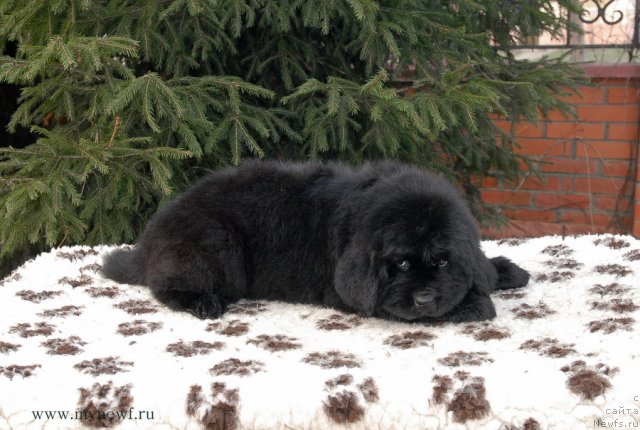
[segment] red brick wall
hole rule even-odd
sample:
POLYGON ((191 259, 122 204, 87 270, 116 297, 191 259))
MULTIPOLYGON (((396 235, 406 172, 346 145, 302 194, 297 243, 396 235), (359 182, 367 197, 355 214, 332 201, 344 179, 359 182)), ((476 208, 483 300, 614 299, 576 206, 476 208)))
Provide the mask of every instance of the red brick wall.
MULTIPOLYGON (((531 175, 514 189, 513 184, 501 184, 489 178, 482 190, 485 201, 500 206, 510 222, 505 228, 498 230, 485 230, 485 235, 492 237, 517 236, 537 236, 547 234, 574 234, 600 232, 628 233, 640 237, 640 172, 638 164, 638 154, 640 119, 640 65, 592 66, 585 68, 593 86, 579 87, 579 94, 568 99, 576 108, 577 118, 568 118, 554 111, 547 119, 536 124, 522 123, 516 125, 516 134, 520 152, 548 164, 541 164, 542 180, 531 175)), ((511 123, 505 120, 495 120, 499 127, 509 130, 511 123)))

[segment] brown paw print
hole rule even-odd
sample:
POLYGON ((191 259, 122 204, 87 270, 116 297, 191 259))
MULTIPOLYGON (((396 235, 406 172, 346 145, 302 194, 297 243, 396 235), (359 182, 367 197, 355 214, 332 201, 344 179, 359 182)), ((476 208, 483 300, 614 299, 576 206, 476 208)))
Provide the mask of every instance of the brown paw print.
POLYGON ((89 256, 93 256, 98 255, 97 251, 93 249, 80 249, 69 252, 61 251, 56 252, 56 257, 59 258, 68 260, 74 262, 77 260, 83 259, 89 256))
POLYGON ((214 382, 211 387, 211 394, 208 399, 203 393, 203 388, 199 385, 192 385, 186 399, 186 411, 189 416, 196 417, 200 416, 200 423, 207 429, 232 430, 236 429, 238 425, 238 409, 240 401, 239 393, 239 389, 228 389, 224 383, 218 382, 214 382))
POLYGON ((526 292, 520 291, 506 290, 508 291, 503 291, 496 294, 493 296, 501 299, 510 300, 514 300, 521 299, 525 297, 526 297, 526 292))
POLYGON ((360 367, 362 363, 358 357, 351 353, 342 352, 337 350, 333 350, 325 352, 314 352, 306 355, 302 360, 303 362, 323 368, 327 369, 334 368, 345 367, 349 368, 360 367))
POLYGON ((47 353, 51 355, 75 355, 83 351, 81 347, 87 344, 80 337, 76 336, 71 336, 67 338, 60 338, 50 339, 40 344, 48 349, 47 353))
POLYGON ((120 420, 127 416, 129 411, 133 404, 134 399, 131 393, 131 384, 115 387, 110 380, 108 383, 104 384, 95 383, 90 389, 80 388, 80 397, 78 401, 78 412, 81 417, 80 421, 87 427, 114 427, 120 424, 120 420))
POLYGON ((503 339, 512 336, 508 329, 496 326, 490 323, 483 322, 485 323, 471 323, 464 325, 461 332, 464 334, 471 335, 476 341, 486 341, 503 339))
POLYGON ((32 365, 16 365, 0 366, 0 374, 12 380, 14 376, 19 375, 23 378, 29 377, 33 375, 36 368, 40 368, 42 366, 38 364, 32 365))
POLYGON ((471 366, 479 366, 485 363, 490 363, 494 361, 487 352, 472 352, 458 351, 449 354, 445 357, 438 359, 439 364, 450 367, 471 366))
POLYGON ((590 293, 600 295, 600 297, 609 296, 619 296, 629 292, 631 288, 621 285, 616 282, 605 285, 596 284, 588 290, 590 293))
POLYGON ((498 246, 499 245, 516 246, 526 243, 530 239, 526 238, 508 238, 504 239, 501 239, 497 241, 498 246))
POLYGON ((486 392, 483 377, 472 377, 466 372, 457 372, 457 379, 461 382, 455 382, 450 376, 444 375, 435 375, 432 380, 434 383, 431 400, 435 405, 446 404, 448 412, 452 412, 454 422, 461 423, 482 418, 488 415, 490 410, 490 406, 485 396, 486 392), (449 394, 454 390, 454 385, 462 385, 453 394, 449 394))
POLYGON ((544 338, 539 340, 530 339, 520 345, 520 349, 536 351, 540 355, 555 358, 560 358, 577 351, 573 348, 576 344, 566 344, 560 343, 558 339, 554 338, 544 338))
POLYGON ((353 376, 348 374, 344 374, 326 381, 325 386, 329 394, 323 404, 323 408, 328 417, 333 421, 337 423, 353 423, 361 420, 365 413, 365 404, 370 403, 377 402, 379 398, 378 388, 375 382, 372 378, 367 378, 359 384, 353 386, 354 380, 353 376))
POLYGON ((9 333, 17 333, 23 338, 38 336, 48 336, 52 334, 56 327, 54 325, 44 322, 33 323, 33 325, 30 323, 21 323, 13 326, 9 329, 9 333))
POLYGON ((0 353, 4 353, 13 352, 17 351, 21 346, 20 344, 13 344, 8 342, 0 341, 0 353))
POLYGON ((432 379, 434 385, 432 391, 432 399, 433 403, 438 404, 444 404, 447 400, 447 396, 452 388, 453 386, 453 381, 451 377, 446 375, 435 375, 432 379))
POLYGON ((249 360, 243 361, 236 358, 230 358, 217 364, 210 369, 210 373, 215 376, 226 375, 230 375, 247 376, 262 371, 264 367, 264 363, 260 362, 261 361, 249 360))
POLYGON ((584 266, 575 259, 569 258, 556 258, 549 260, 545 261, 543 264, 552 268, 559 269, 578 269, 584 266))
POLYGON ((423 331, 407 331, 396 335, 392 335, 385 339, 384 344, 386 344, 401 349, 406 349, 432 345, 430 342, 437 337, 437 336, 429 332, 423 331))
POLYGON ((362 319, 358 316, 338 314, 333 314, 326 318, 320 319, 316 322, 316 327, 319 329, 328 331, 337 330, 341 331, 344 330, 348 330, 356 327, 362 324, 362 319))
POLYGON ((124 336, 135 336, 147 334, 162 328, 163 324, 160 322, 152 322, 144 320, 134 320, 134 321, 122 323, 118 325, 117 332, 124 336))
POLYGON ((229 306, 226 312, 227 314, 236 315, 248 315, 253 316, 266 311, 267 307, 265 303, 259 302, 254 302, 248 301, 246 302, 235 303, 229 306))
POLYGON ((16 293, 16 297, 17 296, 26 301, 30 301, 34 303, 39 303, 45 300, 47 300, 63 294, 63 291, 59 290, 57 291, 47 290, 40 292, 35 292, 31 290, 21 290, 16 293))
POLYGON ((359 402, 357 394, 351 391, 345 391, 344 391, 328 395, 328 396, 324 403, 324 411, 331 420, 337 423, 354 423, 360 421, 365 414, 365 410, 359 402))
POLYGON ((627 260, 628 261, 636 261, 640 260, 640 251, 639 249, 635 249, 627 252, 623 255, 623 259, 627 260))
POLYGON ((248 344, 253 344, 271 352, 283 351, 302 348, 301 344, 297 342, 298 339, 279 334, 271 335, 263 334, 245 342, 248 344))
POLYGON ((156 313, 158 309, 157 305, 152 302, 148 300, 131 299, 114 305, 115 308, 123 310, 128 313, 134 315, 150 313, 156 313))
POLYGON ((219 322, 208 323, 206 331, 214 331, 220 335, 229 336, 240 336, 246 334, 249 330, 249 324, 245 322, 238 320, 233 320, 223 324, 219 322))
POLYGON ((616 313, 626 313, 633 312, 639 308, 631 299, 626 299, 614 298, 604 302, 595 301, 591 302, 591 309, 598 310, 612 311, 616 313))
POLYGON ((74 278, 64 277, 58 280, 58 284, 64 284, 69 285, 73 288, 89 285, 93 283, 93 279, 89 276, 83 273, 80 277, 74 278))
POLYGON ((90 374, 96 376, 108 374, 111 375, 122 372, 127 372, 126 367, 131 367, 135 363, 117 360, 119 357, 108 356, 110 357, 99 358, 95 358, 91 360, 85 360, 73 366, 82 373, 90 374))
POLYGON ((178 342, 170 344, 166 347, 166 351, 172 353, 176 356, 185 357, 191 357, 195 355, 205 355, 214 350, 221 350, 226 345, 221 342, 216 342, 210 343, 198 340, 190 342, 185 342, 181 340, 178 342))
POLYGON ((612 385, 608 377, 616 373, 619 369, 615 368, 611 368, 601 363, 599 363, 594 366, 589 366, 581 359, 559 369, 563 372, 569 374, 567 385, 570 391, 578 395, 586 400, 592 400, 606 392, 612 385))
POLYGON ((598 238, 593 241, 594 245, 599 246, 605 246, 611 249, 615 249, 616 250, 629 247, 630 243, 624 239, 620 239, 613 237, 608 237, 604 238, 598 238))
POLYGON ((557 244, 559 245, 548 246, 541 251, 544 254, 554 257, 565 257, 573 254, 575 252, 571 248, 564 244, 557 244))
POLYGON ((86 271, 91 271, 97 273, 101 273, 102 269, 101 265, 97 263, 91 263, 93 264, 88 264, 84 266, 83 266, 79 269, 80 273, 82 273, 86 271))
POLYGON ((10 282, 22 280, 22 275, 18 272, 17 271, 13 271, 7 276, 1 280, 0 281, 0 287, 1 287, 10 282))
POLYGON ((601 320, 591 321, 587 325, 591 333, 597 332, 599 331, 608 334, 612 333, 619 330, 633 331, 633 327, 635 322, 635 318, 625 317, 620 318, 609 318, 601 320))
POLYGON ((94 298, 104 297, 109 298, 113 298, 119 295, 121 292, 119 288, 114 286, 108 287, 91 287, 84 290, 84 292, 88 294, 94 298))
POLYGON ((614 275, 618 278, 626 276, 633 273, 633 271, 627 267, 616 263, 611 264, 596 265, 593 269, 593 271, 600 274, 605 274, 614 275))
POLYGON ((46 310, 41 313, 36 314, 43 317, 66 317, 71 315, 78 316, 82 314, 82 309, 85 307, 80 307, 73 305, 67 305, 60 308, 46 310))
POLYGON ((557 313, 551 309, 544 303, 541 302, 535 305, 530 305, 525 303, 511 309, 515 316, 515 318, 522 319, 529 319, 529 320, 545 318, 546 316, 557 313))
POLYGON ((542 430, 542 426, 538 421, 531 417, 523 421, 521 425, 510 424, 506 424, 501 430, 542 430))
POLYGON ((564 281, 571 279, 575 277, 575 273, 568 271, 559 271, 555 270, 550 273, 543 273, 536 275, 535 280, 537 282, 544 282, 548 281, 552 283, 556 283, 564 281))

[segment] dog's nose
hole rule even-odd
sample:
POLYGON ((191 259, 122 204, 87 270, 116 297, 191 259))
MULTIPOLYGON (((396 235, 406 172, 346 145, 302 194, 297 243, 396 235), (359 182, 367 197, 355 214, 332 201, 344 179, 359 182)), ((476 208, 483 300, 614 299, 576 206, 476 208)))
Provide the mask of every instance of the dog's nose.
POLYGON ((424 291, 420 291, 422 292, 414 292, 413 295, 414 302, 416 306, 425 306, 429 304, 434 301, 434 297, 431 293, 424 291))

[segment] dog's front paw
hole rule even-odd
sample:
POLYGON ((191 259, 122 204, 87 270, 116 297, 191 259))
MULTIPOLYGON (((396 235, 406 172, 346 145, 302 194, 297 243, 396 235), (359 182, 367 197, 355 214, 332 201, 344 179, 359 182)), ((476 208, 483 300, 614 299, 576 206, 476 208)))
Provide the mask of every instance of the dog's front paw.
POLYGON ((221 316, 224 312, 225 308, 217 296, 213 295, 203 295, 192 302, 191 307, 187 308, 187 311, 200 319, 215 319, 221 316))
POLYGON ((495 308, 489 296, 472 291, 470 291, 460 304, 456 306, 453 310, 443 316, 441 320, 449 322, 467 322, 482 321, 492 319, 496 316, 495 308))

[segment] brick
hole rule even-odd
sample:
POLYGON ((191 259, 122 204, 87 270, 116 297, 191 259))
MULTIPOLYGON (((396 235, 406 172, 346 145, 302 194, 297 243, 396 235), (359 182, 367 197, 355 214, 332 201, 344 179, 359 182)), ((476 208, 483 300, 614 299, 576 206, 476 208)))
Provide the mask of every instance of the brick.
MULTIPOLYGON (((542 121, 534 123, 526 122, 516 122, 513 128, 515 136, 519 138, 540 138, 545 136, 545 123, 542 121)), ((508 120, 493 120, 494 124, 504 132, 510 135, 512 128, 512 123, 508 120)))
POLYGON ((501 212, 508 218, 512 220, 538 221, 543 222, 552 222, 556 220, 556 216, 554 212, 550 210, 543 210, 521 209, 505 209, 501 212))
POLYGON ((404 92, 404 95, 407 96, 412 96, 416 94, 415 88, 411 87, 405 87, 400 90, 400 92, 404 92))
POLYGON ((578 106, 577 110, 579 121, 596 122, 637 122, 640 111, 640 106, 634 104, 625 105, 590 105, 578 106))
POLYGON ((565 176, 560 178, 562 179, 561 191, 567 193, 572 192, 573 182, 573 177, 575 176, 565 176))
POLYGON ((551 110, 544 119, 544 120, 551 123, 556 122, 575 122, 578 117, 570 112, 565 114, 560 111, 556 110, 551 110))
POLYGON ((593 176, 595 177, 579 177, 573 178, 573 182, 572 191, 579 193, 599 193, 616 195, 623 191, 626 181, 621 178, 613 178, 599 177, 593 176))
POLYGON ((611 177, 626 177, 630 175, 635 173, 631 168, 631 162, 623 160, 601 160, 600 163, 601 165, 600 174, 604 176, 611 177))
POLYGON ((629 207, 631 203, 631 196, 626 196, 598 196, 594 198, 595 208, 601 211, 614 212, 622 212, 626 211, 629 207))
POLYGON ((535 155, 542 155, 561 156, 570 154, 570 149, 571 143, 567 142, 563 142, 551 139, 519 139, 518 137, 517 142, 518 147, 515 151, 521 154, 530 156, 535 155))
POLYGON ((591 139, 597 140, 605 138, 605 125, 601 123, 565 122, 554 122, 547 124, 547 138, 555 138, 572 139, 576 138, 591 139))
POLYGON ((499 186, 497 178, 494 176, 486 176, 484 177, 475 177, 471 179, 471 183, 481 188, 496 188, 499 186))
MULTIPOLYGON (((611 227, 594 226, 587 224, 575 224, 528 221, 514 220, 516 221, 510 221, 508 225, 499 230, 493 229, 483 229, 483 235, 494 238, 527 237, 538 237, 548 235, 563 235, 561 236, 599 233, 625 233, 611 227)), ((640 223, 637 228, 640 234, 640 223)))
POLYGON ((591 225, 592 223, 597 226, 608 227, 611 223, 613 218, 613 214, 607 214, 590 212, 587 208, 584 210, 565 210, 561 211, 558 217, 558 222, 562 222, 576 224, 584 224, 591 225))
POLYGON ((531 202, 531 195, 529 192, 519 191, 518 192, 501 190, 484 190, 482 193, 482 199, 489 204, 511 206, 528 206, 531 202))
POLYGON ((563 98, 563 100, 570 103, 579 104, 597 104, 605 102, 605 87, 601 86, 581 86, 577 88, 579 94, 573 94, 569 96, 563 98))
POLYGON ((484 178, 483 178, 481 186, 484 187, 497 187, 499 186, 498 181, 496 177, 492 177, 488 176, 484 178))
POLYGON ((626 84, 631 79, 638 77, 638 64, 629 64, 619 63, 617 64, 596 64, 583 66, 583 70, 591 77, 591 82, 598 83, 602 86, 621 86, 626 84))
POLYGON ((605 141, 597 142, 588 142, 580 141, 576 143, 576 157, 605 158, 630 159, 632 154, 632 146, 630 142, 609 142, 605 141))
POLYGON ((527 179, 519 185, 519 189, 525 190, 544 191, 560 191, 561 187, 561 181, 559 177, 547 175, 543 175, 541 179, 533 175, 526 178, 527 179))
POLYGON ((545 161, 539 165, 542 172, 549 173, 583 174, 596 173, 597 165, 597 160, 593 158, 589 159, 583 158, 578 159, 554 157, 546 157, 541 161, 545 161))
POLYGON ((497 119, 493 120, 493 122, 496 127, 500 129, 504 132, 508 134, 510 133, 511 127, 511 122, 507 120, 503 119, 497 119))
POLYGON ((638 127, 639 127, 637 123, 625 123, 621 124, 609 124, 607 137, 611 140, 631 140, 638 141, 638 127))
POLYGON ((640 88, 632 86, 627 86, 623 87, 612 87, 608 88, 608 93, 607 102, 613 104, 635 104, 640 103, 640 88))
MULTIPOLYGON (((519 168, 519 169, 524 172, 528 171, 528 167, 526 162, 524 160, 520 159, 517 160, 519 168)), ((530 155, 530 157, 535 159, 538 158, 539 160, 540 156, 536 157, 531 157, 530 155)))
POLYGON ((623 216, 616 220, 615 224, 617 224, 621 226, 621 230, 627 234, 631 231, 634 222, 632 214, 628 214, 623 216))
POLYGON ((521 123, 517 123, 515 129, 515 135, 520 138, 539 138, 545 136, 545 125, 542 121, 535 124, 523 122, 521 123))
POLYGON ((585 207, 589 204, 589 196, 584 194, 581 195, 577 194, 546 193, 537 193, 534 197, 534 207, 556 209, 570 207, 578 208, 585 207))

